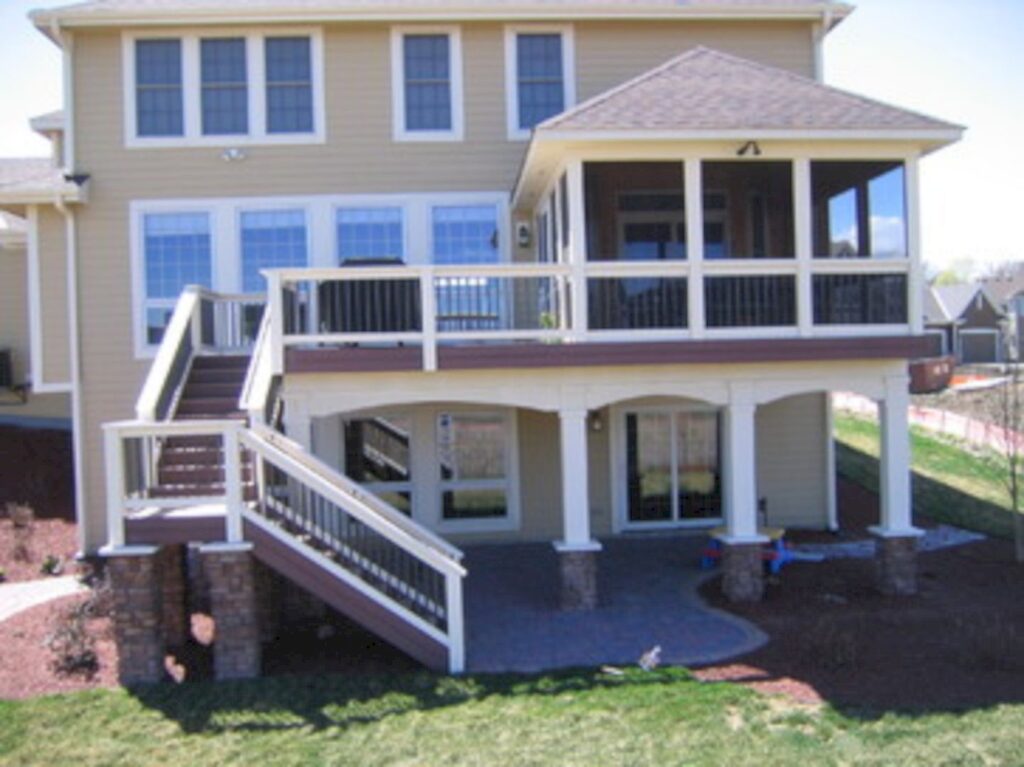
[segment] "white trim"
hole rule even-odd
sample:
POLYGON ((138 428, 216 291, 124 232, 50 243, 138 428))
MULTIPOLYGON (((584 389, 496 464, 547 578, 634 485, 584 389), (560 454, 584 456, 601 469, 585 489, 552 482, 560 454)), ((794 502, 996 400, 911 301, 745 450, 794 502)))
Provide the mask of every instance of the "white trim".
MULTIPOLYGON (((366 208, 389 207, 402 209, 407 264, 429 264, 433 256, 432 242, 431 209, 436 206, 473 205, 492 205, 496 207, 499 245, 499 264, 511 261, 510 215, 507 192, 488 192, 484 191, 395 194, 320 195, 296 196, 157 199, 130 201, 129 208, 134 353, 136 359, 149 359, 155 356, 158 345, 147 345, 144 331, 145 307, 163 301, 172 309, 177 299, 158 299, 147 302, 144 283, 145 259, 143 217, 151 213, 207 213, 210 217, 212 290, 232 294, 241 293, 241 242, 239 224, 241 213, 259 210, 301 210, 305 214, 309 268, 317 266, 332 268, 337 264, 336 211, 341 208, 366 208)), ((314 272, 307 272, 313 280, 314 272)))
POLYGON ((826 513, 828 530, 839 531, 837 492, 837 477, 836 454, 834 432, 834 420, 833 397, 831 391, 825 391, 822 398, 824 406, 825 430, 826 488, 826 513))
POLYGON ((397 142, 460 142, 464 139, 463 62, 460 26, 393 26, 390 31, 392 128, 393 140, 397 142), (408 35, 433 35, 446 34, 449 40, 449 87, 451 106, 451 130, 408 130, 406 126, 405 101, 404 38, 408 35))
POLYGON ((122 90, 124 145, 130 149, 143 149, 193 147, 235 147, 239 146, 323 144, 326 140, 326 127, 324 85, 324 60, 322 30, 318 27, 291 27, 264 29, 249 27, 212 28, 201 33, 157 29, 122 33, 122 90), (181 41, 182 71, 183 135, 178 136, 143 137, 138 135, 136 122, 135 43, 141 39, 176 39, 181 41), (248 110, 248 130, 245 134, 203 135, 201 126, 200 40, 207 38, 222 38, 227 37, 246 39, 246 63, 248 110), (311 84, 313 100, 313 131, 299 133, 268 133, 266 122, 265 40, 277 37, 308 37, 310 41, 311 84))
POLYGON ((775 140, 804 141, 811 140, 876 141, 903 141, 916 143, 953 142, 963 137, 963 128, 882 129, 723 129, 719 130, 703 129, 678 130, 646 129, 575 130, 552 128, 538 128, 535 132, 535 139, 544 142, 554 141, 577 142, 604 141, 720 141, 775 140))
POLYGON ((563 82, 563 112, 576 105, 576 92, 575 43, 574 28, 572 24, 559 24, 553 25, 536 24, 532 25, 506 25, 504 32, 505 91, 507 137, 511 141, 529 140, 533 128, 522 128, 519 124, 518 64, 517 49, 517 38, 519 34, 559 34, 561 38, 563 82))
POLYGON ((73 173, 76 165, 76 136, 74 98, 75 94, 73 66, 74 48, 74 35, 70 32, 63 32, 62 37, 63 48, 62 63, 63 107, 64 117, 62 123, 64 136, 61 142, 63 157, 59 158, 62 166, 69 172, 73 173))

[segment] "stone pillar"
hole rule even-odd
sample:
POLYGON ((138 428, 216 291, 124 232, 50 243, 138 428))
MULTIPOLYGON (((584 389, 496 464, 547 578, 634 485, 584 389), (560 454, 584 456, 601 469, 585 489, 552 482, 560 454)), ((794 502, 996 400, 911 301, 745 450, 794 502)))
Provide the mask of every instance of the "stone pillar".
POLYGON ((909 596, 917 593, 917 537, 880 537, 876 542, 877 587, 882 594, 893 596, 909 596))
POLYGON ((118 650, 118 679, 121 684, 127 686, 159 682, 164 676, 163 607, 159 566, 156 547, 122 547, 109 554, 107 565, 113 597, 113 627, 118 650))
POLYGON ((591 538, 589 508, 588 465, 588 443, 587 436, 588 412, 584 407, 560 410, 562 504, 563 508, 563 540, 554 544, 558 552, 561 587, 560 604, 564 610, 590 610, 597 606, 597 553, 602 546, 591 538))
POLYGON ((723 592, 728 600, 733 603, 746 602, 759 602, 764 596, 764 569, 762 557, 763 544, 759 543, 749 544, 724 544, 722 550, 723 592))
POLYGON ((220 680, 254 678, 260 675, 261 655, 259 620, 257 607, 255 569, 250 544, 215 544, 202 547, 203 566, 209 585, 212 615, 215 625, 214 648, 214 668, 216 678, 220 680))
POLYGON ((598 599, 597 578, 597 551, 564 551, 559 553, 559 562, 561 585, 560 605, 563 610, 591 610, 596 608, 598 599))
POLYGON ((162 600, 162 624, 164 645, 168 648, 181 648, 187 643, 191 634, 190 616, 187 605, 187 594, 184 555, 184 545, 170 545, 162 548, 157 556, 160 573, 162 600))

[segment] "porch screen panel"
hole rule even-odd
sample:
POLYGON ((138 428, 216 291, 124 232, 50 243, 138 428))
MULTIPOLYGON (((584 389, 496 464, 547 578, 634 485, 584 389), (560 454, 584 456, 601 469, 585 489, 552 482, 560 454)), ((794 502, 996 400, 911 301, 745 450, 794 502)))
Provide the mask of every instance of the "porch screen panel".
POLYGON ((244 134, 248 133, 248 98, 246 52, 246 40, 242 38, 225 38, 221 39, 204 39, 200 41, 201 99, 202 131, 204 135, 223 135, 244 134))
POLYGON ((905 171, 902 160, 886 161, 816 161, 811 164, 812 204, 814 228, 813 239, 814 255, 818 258, 857 258, 902 259, 908 256, 906 188, 905 171))
POLYGON ((907 291, 907 277, 903 275, 815 275, 813 279, 814 323, 822 325, 847 324, 905 324, 908 320, 907 291))
POLYGON ((450 60, 450 37, 444 34, 420 35, 406 35, 403 39, 404 85, 405 107, 405 127, 407 131, 447 131, 453 129, 450 60))
POLYGON ((187 285, 197 285, 208 288, 212 286, 212 257, 210 216, 205 213, 156 213, 143 216, 144 279, 146 296, 145 311, 146 336, 148 344, 159 344, 178 298, 187 285))
POLYGON ((793 326, 796 322, 795 277, 779 275, 775 276, 707 277, 704 282, 705 296, 706 325, 710 328, 793 326))
POLYGON ((509 421, 504 415, 496 413, 440 413, 437 419, 437 452, 440 472, 441 516, 443 520, 500 518, 508 515, 507 485, 509 453, 509 421))
POLYGON ((270 37, 265 40, 266 106, 267 132, 271 134, 288 133, 311 133, 314 129, 311 48, 310 37, 270 37))
POLYGON ((135 41, 135 81, 136 133, 141 137, 183 136, 184 130, 182 55, 182 45, 179 39, 155 39, 135 41))
POLYGON ((518 95, 518 124, 521 129, 529 129, 546 119, 563 111, 565 107, 565 90, 563 64, 562 36, 557 33, 517 34, 516 41, 517 91, 518 95))
POLYGON ((705 259, 795 259, 795 242, 792 162, 785 161, 710 161, 702 163, 703 209, 705 240, 705 259))

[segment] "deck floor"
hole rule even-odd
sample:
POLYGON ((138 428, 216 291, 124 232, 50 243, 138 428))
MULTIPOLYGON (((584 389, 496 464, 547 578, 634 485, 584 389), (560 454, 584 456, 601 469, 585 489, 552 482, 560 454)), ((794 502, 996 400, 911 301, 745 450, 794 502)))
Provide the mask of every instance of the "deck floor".
POLYGON ((524 544, 465 547, 469 575, 466 582, 467 666, 470 672, 522 671, 533 672, 566 667, 635 663, 646 650, 660 644, 663 664, 694 665, 714 662, 751 651, 768 640, 753 624, 704 605, 696 591, 705 574, 697 566, 705 536, 675 534, 655 537, 620 538, 604 542, 604 550, 598 554, 599 607, 593 611, 565 612, 558 608, 558 575, 556 554, 550 544, 524 544))

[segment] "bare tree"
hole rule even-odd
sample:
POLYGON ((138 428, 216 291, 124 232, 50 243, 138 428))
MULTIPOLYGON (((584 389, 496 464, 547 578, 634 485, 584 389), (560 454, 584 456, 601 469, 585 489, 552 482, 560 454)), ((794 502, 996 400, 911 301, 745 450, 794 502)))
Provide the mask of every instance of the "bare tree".
POLYGON ((998 394, 992 401, 989 414, 989 420, 999 426, 1002 432, 997 452, 1000 464, 1001 474, 1008 495, 1013 516, 1013 529, 1017 562, 1024 563, 1024 514, 1021 509, 1024 486, 1024 396, 1022 392, 1023 381, 1018 358, 1018 344, 1015 315, 1009 314, 1002 324, 1005 355, 1008 362, 1008 379, 998 390, 998 394))

